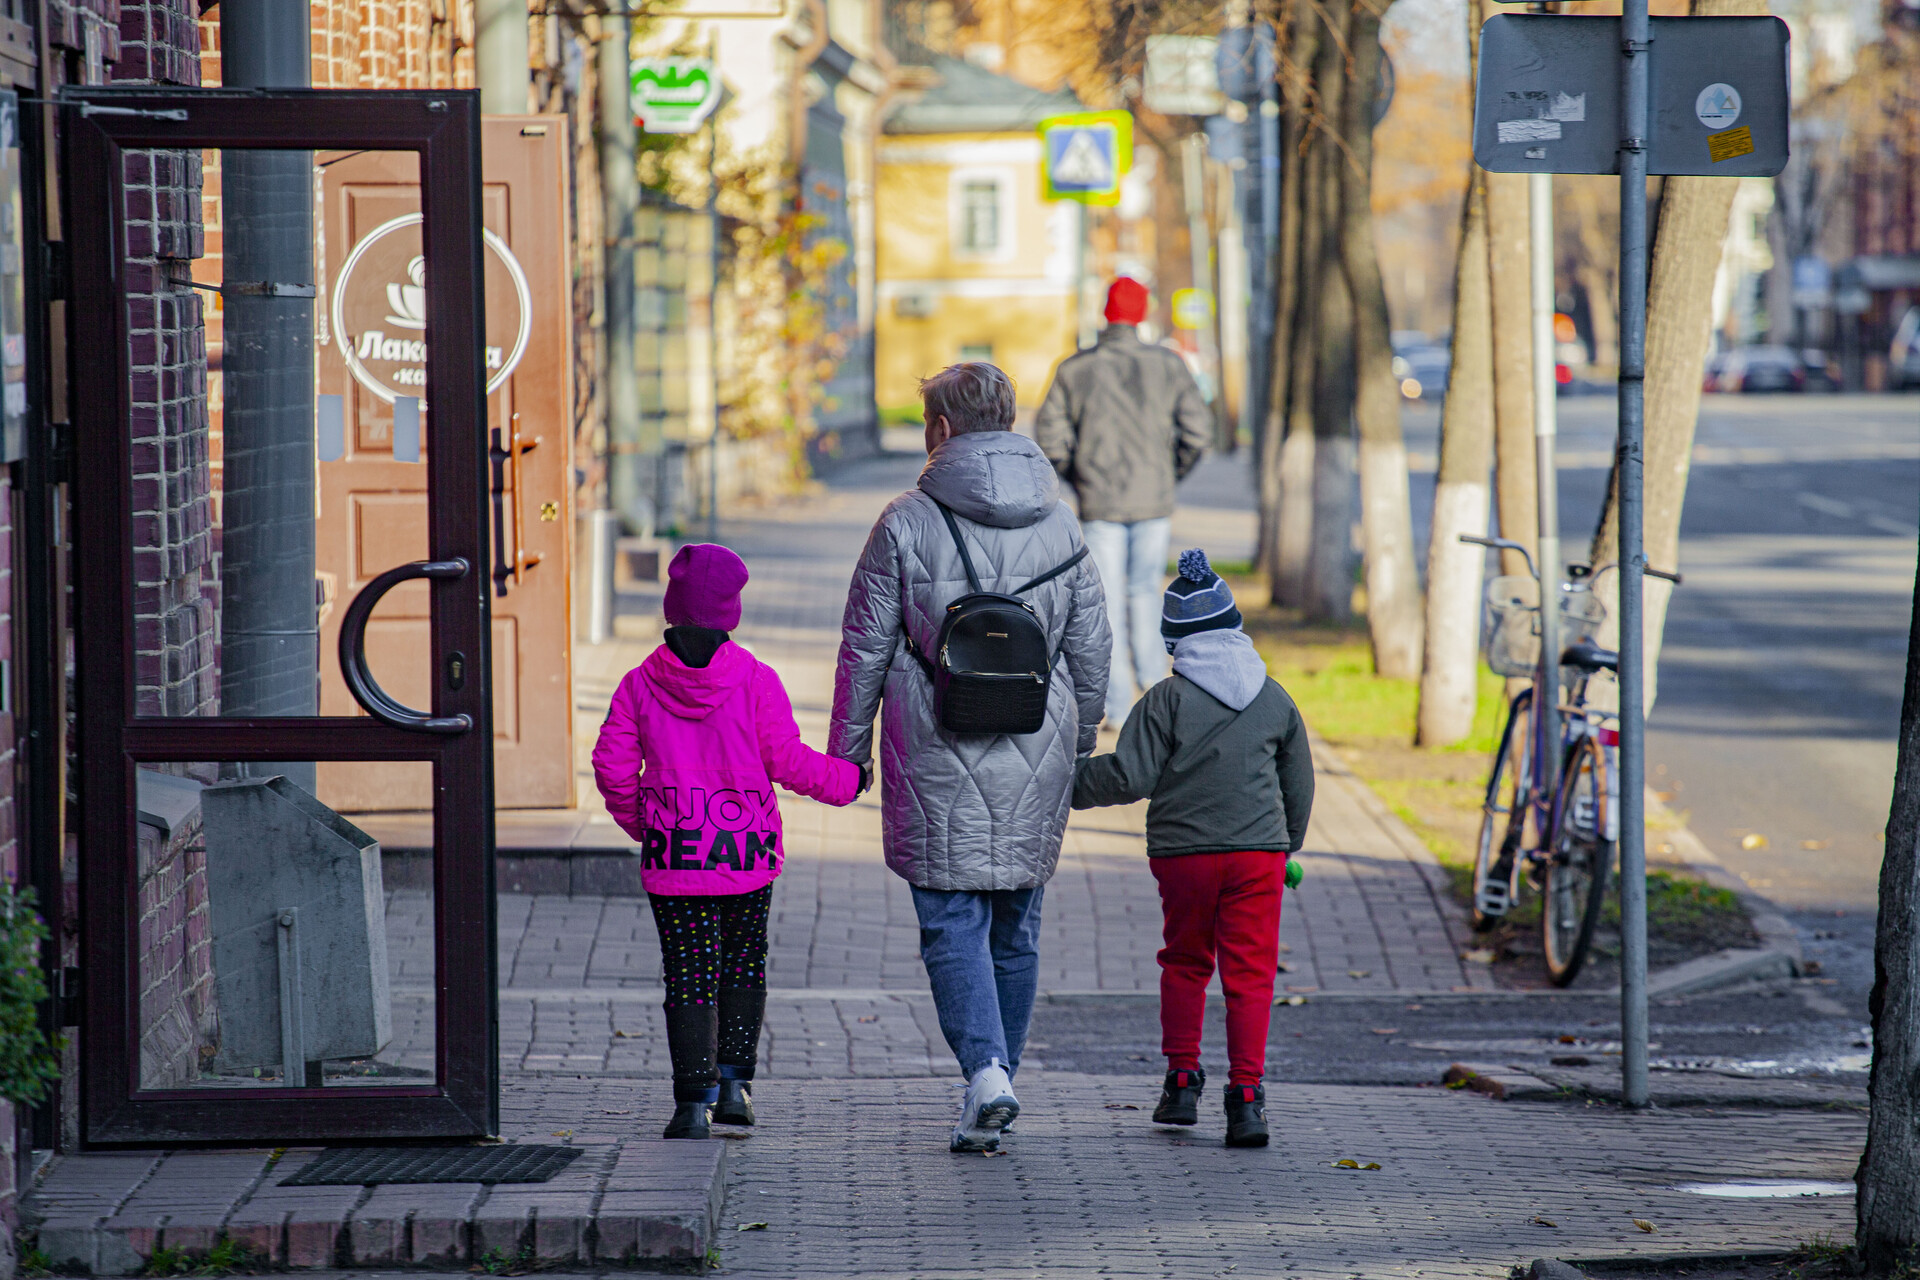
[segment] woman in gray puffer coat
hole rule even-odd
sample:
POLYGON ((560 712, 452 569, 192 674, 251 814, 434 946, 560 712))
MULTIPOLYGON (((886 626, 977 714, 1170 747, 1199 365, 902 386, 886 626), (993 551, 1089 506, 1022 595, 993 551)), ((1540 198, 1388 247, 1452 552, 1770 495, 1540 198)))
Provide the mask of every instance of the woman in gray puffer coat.
POLYGON ((903 641, 909 631, 921 652, 933 654, 946 607, 969 590, 964 568, 938 504, 953 510, 985 591, 1007 592, 1071 559, 1083 547, 1077 521, 1059 499, 1057 475, 1034 441, 1012 433, 1014 389, 1004 373, 987 363, 953 366, 923 383, 929 459, 916 487, 889 504, 870 536, 851 583, 836 676, 829 754, 861 764, 871 761, 875 712, 882 713, 879 772, 887 866, 912 884, 926 964, 943 1030, 972 1087, 952 1149, 994 1149, 1001 1128, 1019 1110, 1010 1093, 1035 993, 1041 894, 1057 863, 1070 806, 1075 757, 1092 751, 1104 704, 1112 648, 1105 602, 1097 572, 1088 558, 1027 594, 1052 647, 1059 649, 1043 728, 1031 735, 954 735, 938 726, 931 681, 903 641))

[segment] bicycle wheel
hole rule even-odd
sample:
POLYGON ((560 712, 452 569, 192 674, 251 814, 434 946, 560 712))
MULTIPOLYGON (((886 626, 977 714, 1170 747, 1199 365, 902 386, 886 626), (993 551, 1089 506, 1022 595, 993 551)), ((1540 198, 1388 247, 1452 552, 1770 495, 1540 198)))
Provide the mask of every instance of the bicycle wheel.
POLYGON ((1547 867, 1542 919, 1544 951, 1549 975, 1556 986, 1569 986, 1584 965, 1601 911, 1616 842, 1608 838, 1608 806, 1612 782, 1602 747, 1591 738, 1583 738, 1569 746, 1561 773, 1555 825, 1547 867))
POLYGON ((1514 697, 1501 741, 1495 753, 1483 801, 1483 814, 1476 851, 1470 915, 1473 928, 1478 932, 1492 928, 1513 905, 1516 859, 1526 823, 1529 759, 1531 690, 1514 697))

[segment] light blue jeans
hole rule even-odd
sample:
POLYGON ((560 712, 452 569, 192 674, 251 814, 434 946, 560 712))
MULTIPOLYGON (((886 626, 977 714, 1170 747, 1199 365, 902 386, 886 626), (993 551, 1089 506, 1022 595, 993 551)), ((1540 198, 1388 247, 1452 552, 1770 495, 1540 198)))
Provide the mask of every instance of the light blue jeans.
POLYGON ((996 1058, 1013 1075, 1017 1070, 1028 1032, 1037 987, 1038 943, 1044 885, 1022 890, 978 891, 943 891, 913 887, 912 895, 920 926, 921 950, 942 1032, 968 1080, 996 1058))
POLYGON ((1168 660, 1159 630, 1163 585, 1170 540, 1170 518, 1159 518, 1127 523, 1083 521, 1083 536, 1100 575, 1107 602, 1113 646, 1105 716, 1116 729, 1124 722, 1136 697, 1133 683, 1137 680, 1140 694, 1168 675, 1168 660))

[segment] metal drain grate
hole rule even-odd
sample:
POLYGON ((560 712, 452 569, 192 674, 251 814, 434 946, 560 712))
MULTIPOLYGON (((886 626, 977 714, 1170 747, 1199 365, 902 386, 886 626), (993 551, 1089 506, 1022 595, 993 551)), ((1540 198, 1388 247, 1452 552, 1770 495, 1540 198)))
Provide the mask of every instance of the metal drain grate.
POLYGON ((537 1183, 547 1181, 582 1154, 581 1148, 554 1146, 512 1144, 495 1146, 460 1148, 331 1148, 277 1185, 286 1186, 357 1185, 428 1183, 537 1183))

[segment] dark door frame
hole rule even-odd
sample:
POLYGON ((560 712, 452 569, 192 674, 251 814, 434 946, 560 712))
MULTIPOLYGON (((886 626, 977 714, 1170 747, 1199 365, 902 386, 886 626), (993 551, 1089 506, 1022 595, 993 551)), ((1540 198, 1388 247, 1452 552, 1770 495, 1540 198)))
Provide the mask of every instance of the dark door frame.
POLYGON ((480 104, 474 91, 176 90, 132 87, 63 92, 61 99, 71 274, 70 349, 92 374, 75 382, 74 575, 80 780, 79 826, 81 947, 87 992, 81 1022, 81 1143, 85 1147, 489 1136, 499 1129, 487 529, 488 491, 483 342, 480 104), (430 577, 437 733, 408 730, 375 712, 369 717, 167 719, 135 715, 132 493, 123 157, 127 149, 407 150, 419 154, 428 276, 427 441, 430 558, 473 566, 463 577, 430 577), (147 1091, 139 1089, 135 762, 288 760, 428 761, 434 768, 436 1075, 433 1085, 147 1091), (467 669, 455 674, 440 660, 464 653, 467 669), (446 719, 469 717, 466 732, 445 732, 446 719))

